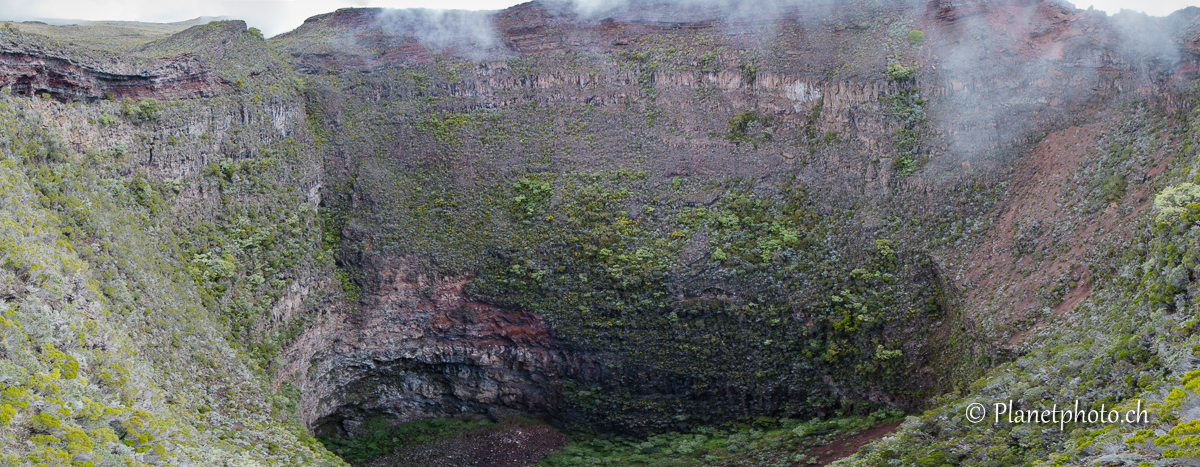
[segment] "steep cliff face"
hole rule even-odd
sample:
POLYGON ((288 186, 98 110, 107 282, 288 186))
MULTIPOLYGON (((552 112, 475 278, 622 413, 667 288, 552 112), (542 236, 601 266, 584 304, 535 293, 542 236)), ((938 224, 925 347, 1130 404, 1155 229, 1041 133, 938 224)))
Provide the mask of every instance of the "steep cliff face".
POLYGON ((461 290, 470 277, 427 277, 415 258, 373 258, 368 266, 377 280, 360 302, 362 309, 371 311, 338 316, 343 320, 320 328, 331 344, 313 354, 312 374, 321 375, 312 391, 325 397, 309 399, 301 412, 308 423, 323 422, 315 431, 329 435, 362 435, 356 425, 369 416, 386 414, 401 422, 451 416, 463 413, 485 413, 495 416, 525 415, 546 416, 559 405, 560 378, 594 366, 564 351, 562 345, 539 315, 522 310, 504 308, 466 298, 461 290), (362 412, 346 413, 346 406, 362 412))
POLYGON ((4 46, 5 52, 1 58, 5 74, 0 84, 19 94, 32 95, 45 93, 64 100, 95 100, 108 96, 121 98, 128 97, 159 97, 173 99, 217 95, 219 86, 214 76, 191 57, 173 60, 159 60, 129 71, 118 71, 97 63, 77 62, 62 58, 51 52, 27 49, 25 44, 18 45, 11 40, 4 46))
MULTIPOLYGON (((1095 112, 1114 102, 1153 97, 1168 106, 1183 105, 1169 91, 1187 78, 1191 57, 1174 46, 1195 19, 1185 13, 1158 22, 1082 11, 1046 2, 934 2, 918 4, 829 4, 816 9, 774 4, 732 10, 701 6, 626 5, 600 13, 558 3, 530 3, 494 14, 427 18, 433 26, 414 26, 417 13, 348 9, 317 17, 275 41, 309 77, 312 116, 327 130, 328 209, 345 217, 339 258, 364 298, 331 328, 317 326, 293 359, 320 363, 309 374, 307 421, 349 431, 373 410, 401 420, 466 412, 519 411, 625 430, 656 429, 763 414, 805 416, 865 401, 911 407, 981 370, 1008 341, 1013 323, 1034 326, 1023 306, 1005 312, 983 298, 996 292, 963 285, 962 272, 987 270, 989 263, 963 253, 1001 233, 992 213, 1010 199, 1005 185, 1011 165, 1051 128, 1103 118, 1095 112), (527 316, 555 338, 537 344, 462 338, 457 326, 441 329, 442 315, 473 301, 527 316), (375 267, 404 257, 417 276, 462 278, 465 296, 440 307, 392 301, 375 267), (487 389, 495 381, 512 381, 535 397, 506 399, 487 389), (924 375, 896 385, 893 371, 924 375), (493 25, 468 34, 453 25, 493 25), (472 355, 502 355, 492 364, 472 355)), ((1082 291, 1088 273, 1077 267, 1065 275, 1082 291)))
MULTIPOLYGON (((7 465, 345 465, 300 428, 295 387, 271 385, 272 359, 283 339, 312 317, 313 305, 304 303, 306 285, 332 274, 332 261, 320 254, 317 212, 321 173, 307 128, 301 91, 285 79, 291 70, 267 56, 258 57, 264 70, 236 89, 216 77, 238 63, 219 61, 212 51, 155 59, 65 46, 47 38, 4 29, 5 74, 17 81, 2 98, 0 236, 3 350, 0 354, 0 463, 7 465)), ((238 47, 268 47, 240 23, 202 26, 174 38, 205 47, 205 39, 238 47)))

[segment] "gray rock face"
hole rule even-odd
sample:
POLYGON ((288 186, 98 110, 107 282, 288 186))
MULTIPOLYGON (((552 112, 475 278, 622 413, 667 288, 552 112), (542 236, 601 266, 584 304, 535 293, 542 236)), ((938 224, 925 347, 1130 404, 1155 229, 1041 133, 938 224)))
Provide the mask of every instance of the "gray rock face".
POLYGON ((493 416, 522 415, 549 416, 557 405, 558 378, 587 364, 565 350, 540 317, 527 311, 507 309, 469 299, 461 290, 470 277, 431 277, 422 273, 415 258, 393 257, 372 262, 369 266, 379 279, 364 297, 360 308, 312 327, 292 348, 310 350, 311 354, 288 356, 296 360, 315 362, 308 370, 314 377, 304 391, 321 396, 307 399, 302 410, 304 420, 319 432, 342 435, 359 434, 355 430, 365 417, 386 414, 403 421, 452 416, 463 413, 481 413, 493 416))
MULTIPOLYGON (((326 167, 332 179, 393 163, 416 167, 455 151, 486 153, 489 148, 423 140, 413 119, 529 105, 559 110, 589 105, 610 116, 605 125, 589 127, 608 147, 575 146, 566 138, 554 143, 552 163, 532 171, 554 172, 557 167, 596 167, 596 160, 626 162, 618 152, 654 154, 645 165, 664 184, 674 176, 723 175, 765 180, 794 173, 830 205, 849 206, 861 201, 860 224, 869 231, 885 226, 891 202, 930 212, 948 208, 942 198, 958 187, 1003 178, 1008 165, 1047 128, 1067 124, 1101 101, 1153 97, 1173 106, 1168 90, 1194 70, 1188 46, 1145 38, 1185 34, 1194 19, 1186 15, 1156 23, 1152 35, 1145 25, 1041 1, 896 2, 868 11, 831 4, 807 10, 779 7, 748 16, 697 7, 675 17, 658 5, 628 6, 606 13, 584 12, 563 4, 528 3, 491 15, 495 37, 442 36, 439 43, 411 28, 392 28, 383 10, 344 10, 316 17, 275 43, 291 57, 297 70, 315 77, 336 75, 352 85, 324 87, 313 103, 338 130, 358 105, 421 106, 421 113, 388 115, 394 121, 373 128, 383 137, 341 139, 326 167), (842 149, 818 151, 775 144, 747 151, 701 135, 723 132, 728 118, 748 108, 808 133, 838 136, 842 149), (920 128, 920 146, 907 156, 926 161, 918 172, 899 177, 895 168, 902 127, 888 98, 909 90, 920 101, 929 123, 920 128), (641 129, 619 118, 637 104, 667 113, 678 127, 641 129), (676 63, 655 54, 698 43, 708 48, 686 49, 696 57, 676 63), (890 63, 918 69, 912 79, 892 79, 884 72, 890 63), (443 80, 447 57, 466 60, 443 80), (924 31, 924 43, 909 43, 909 31, 924 31), (367 153, 387 153, 387 162, 368 161, 367 153)), ((608 355, 563 338, 539 315, 462 293, 474 274, 466 271, 450 276, 424 264, 418 251, 406 256, 379 252, 388 248, 406 251, 407 245, 388 245, 370 225, 351 228, 361 249, 341 259, 364 273, 363 298, 356 308, 328 314, 290 348, 288 372, 303 376, 305 422, 331 433, 352 434, 365 418, 381 413, 400 421, 467 413, 548 415, 564 421, 562 381, 619 385, 646 399, 678 397, 697 407, 735 407, 739 415, 776 413, 798 396, 787 387, 732 385, 690 394, 688 375, 613 363, 608 355)), ((875 387, 856 388, 823 374, 819 379, 830 395, 893 404, 913 403, 875 387)), ((356 178, 348 198, 354 209, 382 211, 387 190, 369 188, 385 182, 356 178)), ((454 190, 470 191, 487 180, 466 163, 450 162, 454 190)), ((956 295, 951 279, 963 265, 938 264, 929 275, 956 295)), ((908 342, 903 355, 956 354, 931 342, 908 342)), ((496 166, 524 168, 525 148, 513 145, 496 166)), ((954 312, 971 328, 971 303, 954 312)), ((934 340, 957 341, 947 330, 930 330, 934 340)), ((706 279, 702 282, 720 291, 739 286, 706 279)), ((936 381, 929 367, 913 380, 936 381)), ((704 259, 710 252, 702 245, 693 256, 704 259)), ((905 331, 923 335, 922 322, 905 331)), ((780 132, 776 139, 803 137, 780 132)))

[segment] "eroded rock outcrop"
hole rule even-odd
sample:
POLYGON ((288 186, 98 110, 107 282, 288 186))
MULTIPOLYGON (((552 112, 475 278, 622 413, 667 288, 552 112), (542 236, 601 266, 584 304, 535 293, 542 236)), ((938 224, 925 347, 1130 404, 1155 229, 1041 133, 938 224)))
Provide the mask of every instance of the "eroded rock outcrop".
POLYGON ((452 416, 462 413, 483 413, 492 416, 525 415, 550 416, 558 405, 561 378, 589 365, 586 358, 567 351, 539 315, 522 310, 504 308, 470 299, 461 290, 471 277, 431 277, 414 257, 377 258, 366 265, 374 278, 358 309, 311 328, 295 347, 315 350, 314 354, 289 356, 299 362, 314 362, 307 371, 316 376, 313 387, 304 388, 322 397, 307 399, 302 411, 305 420, 319 432, 331 435, 357 435, 356 426, 369 416, 387 415, 405 421, 452 416))
POLYGON ((157 59, 129 60, 127 56, 109 52, 73 50, 49 45, 11 30, 0 31, 0 87, 8 88, 11 92, 28 95, 45 94, 62 101, 87 101, 105 98, 141 98, 178 99, 195 97, 214 96, 226 90, 226 84, 196 57, 189 55, 157 59))

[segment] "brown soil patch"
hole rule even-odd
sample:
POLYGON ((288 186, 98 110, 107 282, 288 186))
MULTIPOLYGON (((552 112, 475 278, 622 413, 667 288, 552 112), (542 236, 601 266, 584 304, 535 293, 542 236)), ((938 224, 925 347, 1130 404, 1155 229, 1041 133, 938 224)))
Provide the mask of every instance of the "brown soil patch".
POLYGON ((809 449, 808 455, 817 457, 817 462, 821 465, 825 465, 839 459, 847 457, 855 453, 863 446, 891 434, 903 421, 898 420, 892 422, 884 423, 862 432, 853 435, 840 437, 826 444, 809 449))
POLYGON ((1011 188, 1012 197, 1002 205, 990 230, 976 247, 961 258, 969 306, 977 316, 991 315, 1001 317, 994 325, 1014 330, 1005 343, 1010 347, 1018 344, 1042 324, 1036 317, 1040 309, 1048 305, 1056 316, 1068 312, 1086 300, 1092 290, 1092 275, 1086 266, 1086 255, 1104 236, 1115 235, 1129 239, 1131 224, 1126 221, 1149 207, 1153 182, 1162 174, 1170 159, 1170 150, 1163 148, 1150 155, 1157 162, 1138 173, 1128 173, 1129 185, 1122 198, 1097 212, 1079 215, 1070 208, 1091 193, 1071 178, 1091 156, 1103 152, 1100 134, 1120 121, 1120 114, 1102 113, 1091 118, 1091 123, 1051 132, 1015 164, 1011 188), (1055 284, 1071 284, 1059 302, 1051 303, 1044 296, 1055 284))
MULTIPOLYGON (((965 273, 973 286, 968 293, 977 310, 990 303, 1013 315, 1007 317, 1010 322, 1025 320, 1024 311, 1039 306, 1038 289, 1066 272, 1077 280, 1067 299, 1053 310, 1061 314, 1081 302, 1091 290, 1090 274, 1079 266, 1094 231, 1099 227, 1100 219, 1092 219, 1076 223, 1074 230, 1057 239, 1068 247, 1066 253, 1054 258, 1043 258, 1039 261, 1030 255, 1018 253, 1018 241, 1036 241, 1036 249, 1043 250, 1054 241, 1049 222, 1069 216, 1062 207, 1069 184, 1067 180, 1089 154, 1100 151, 1096 144, 1096 137, 1104 126, 1099 122, 1049 133, 1023 160, 1016 164, 1013 188, 1015 195, 1005 206, 989 234, 990 241, 982 242, 970 256, 974 260, 965 273), (1035 228, 1036 235, 1020 238, 1035 228)), ((1027 332, 1019 332, 1009 340, 1010 345, 1023 339, 1027 332)))
POLYGON ((400 447, 390 455, 375 458, 363 465, 363 467, 524 467, 535 465, 546 455, 565 446, 566 438, 556 430, 548 425, 524 422, 513 422, 466 433, 453 437, 400 447))

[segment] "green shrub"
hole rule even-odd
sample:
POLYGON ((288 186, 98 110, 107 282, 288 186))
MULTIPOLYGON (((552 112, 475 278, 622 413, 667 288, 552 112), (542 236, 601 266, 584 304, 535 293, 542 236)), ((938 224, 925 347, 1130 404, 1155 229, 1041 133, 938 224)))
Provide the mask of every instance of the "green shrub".
POLYGON ((127 154, 128 152, 128 147, 124 144, 119 144, 112 147, 107 151, 109 155, 115 158, 118 158, 127 154))
POLYGON ((718 57, 715 52, 709 51, 699 56, 697 60, 697 67, 701 72, 712 73, 720 72, 720 67, 718 57))
POLYGON ((916 67, 910 67, 897 63, 892 63, 888 65, 885 73, 890 78, 897 81, 904 81, 910 79, 914 76, 917 69, 916 67))
POLYGON ((744 142, 751 142, 756 150, 759 143, 771 141, 773 136, 769 129, 773 123, 773 119, 768 115, 760 115, 752 110, 746 110, 737 114, 728 121, 728 132, 726 136, 728 140, 737 144, 744 142))
POLYGON ((895 158, 892 165, 895 172, 899 175, 907 175, 915 171, 919 164, 919 161, 903 155, 900 155, 895 158))
POLYGON ((16 414, 16 409, 12 405, 6 404, 0 404, 0 425, 6 425, 10 423, 16 414))
POLYGON ((66 144, 58 133, 45 133, 37 150, 35 161, 45 163, 65 162, 67 154, 66 144))
POLYGON ((1118 201, 1124 197, 1125 191, 1127 184, 1126 180, 1120 174, 1113 174, 1106 178, 1105 179, 1102 186, 1102 193, 1106 202, 1113 202, 1118 201))
MULTIPOLYGON (((352 463, 358 463, 377 456, 388 454, 398 447, 439 439, 456 436, 469 431, 476 431, 496 424, 483 419, 461 418, 448 418, 424 420, 395 425, 383 418, 373 417, 367 419, 362 425, 371 432, 365 435, 347 438, 337 438, 320 436, 316 438, 330 450, 352 463)), ((505 420, 504 424, 509 425, 525 423, 519 420, 505 420)))
POLYGON ((127 98, 122 101, 122 114, 136 125, 146 121, 157 121, 159 117, 159 112, 161 108, 159 101, 153 98, 144 98, 135 103, 130 99, 127 98))
POLYGON ((892 164, 894 171, 899 175, 906 175, 916 170, 923 160, 919 155, 922 138, 922 129, 926 120, 925 107, 927 102, 919 96, 914 87, 894 94, 879 97, 880 101, 890 105, 886 112, 890 116, 898 118, 902 127, 895 131, 895 136, 892 140, 892 145, 896 150, 897 155, 892 164))
POLYGON ((1200 199, 1200 186, 1189 182, 1185 182, 1179 185, 1168 187, 1154 197, 1154 207, 1158 214, 1155 220, 1160 224, 1168 224, 1181 219, 1189 212, 1189 208, 1200 199))
POLYGON ((512 183, 513 198, 511 200, 510 210, 517 220, 528 221, 540 213, 552 194, 552 187, 550 182, 523 177, 512 183))
POLYGON ((355 281, 353 276, 347 271, 343 270, 335 273, 335 276, 340 283, 346 299, 351 302, 357 302, 361 296, 361 288, 355 281))
POLYGON ((912 47, 919 47, 922 45, 925 38, 925 34, 919 30, 912 30, 908 35, 908 41, 912 47))
POLYGON ((752 85, 755 83, 757 74, 757 66, 753 63, 745 63, 739 66, 739 71, 742 73, 743 79, 746 85, 752 85))

